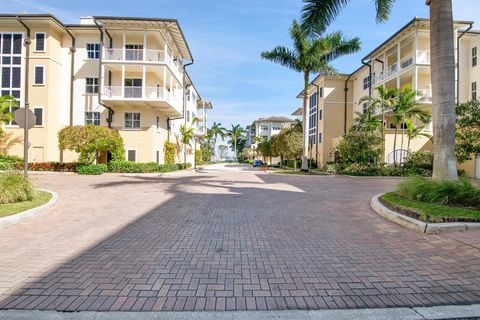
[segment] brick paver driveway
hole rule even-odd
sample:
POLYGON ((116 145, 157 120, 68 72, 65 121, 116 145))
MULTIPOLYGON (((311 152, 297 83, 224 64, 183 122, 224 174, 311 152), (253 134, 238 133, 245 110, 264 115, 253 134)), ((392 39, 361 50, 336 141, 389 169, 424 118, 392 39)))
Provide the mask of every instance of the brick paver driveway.
POLYGON ((373 195, 392 188, 398 180, 289 176, 265 174, 249 170, 241 172, 232 168, 199 172, 164 177, 128 177, 116 176, 88 177, 69 175, 35 175, 37 185, 57 191, 61 200, 55 207, 36 218, 0 231, 0 309, 109 310, 237 310, 350 308, 466 304, 480 302, 480 232, 425 237, 391 223, 373 213, 369 206, 369 198, 373 195))

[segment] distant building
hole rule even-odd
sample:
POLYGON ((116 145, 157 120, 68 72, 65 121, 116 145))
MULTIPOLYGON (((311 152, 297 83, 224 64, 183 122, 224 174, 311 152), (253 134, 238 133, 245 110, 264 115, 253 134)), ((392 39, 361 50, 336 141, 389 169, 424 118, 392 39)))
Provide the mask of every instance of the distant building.
POLYGON ((260 118, 256 120, 250 125, 246 127, 247 131, 247 141, 246 146, 248 147, 256 144, 255 137, 261 137, 267 140, 273 136, 279 133, 284 128, 290 128, 295 121, 290 118, 282 116, 273 116, 265 118, 260 118))

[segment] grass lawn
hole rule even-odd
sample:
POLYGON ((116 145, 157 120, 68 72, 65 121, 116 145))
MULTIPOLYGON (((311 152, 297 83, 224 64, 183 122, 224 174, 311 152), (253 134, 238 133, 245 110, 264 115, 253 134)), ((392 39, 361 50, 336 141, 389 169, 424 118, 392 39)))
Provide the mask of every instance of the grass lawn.
POLYGON ((292 169, 271 169, 273 170, 268 170, 274 173, 285 174, 304 175, 327 175, 326 173, 318 170, 314 169, 310 172, 307 172, 299 170, 295 171, 292 169))
POLYGON ((52 197, 50 193, 43 191, 35 191, 33 201, 25 201, 13 203, 4 204, 0 204, 0 218, 11 215, 31 209, 42 205, 48 202, 52 197))
POLYGON ((381 197, 381 202, 388 207, 393 210, 425 222, 435 223, 444 222, 480 222, 480 211, 478 210, 435 204, 406 199, 398 196, 394 193, 388 193, 381 197))

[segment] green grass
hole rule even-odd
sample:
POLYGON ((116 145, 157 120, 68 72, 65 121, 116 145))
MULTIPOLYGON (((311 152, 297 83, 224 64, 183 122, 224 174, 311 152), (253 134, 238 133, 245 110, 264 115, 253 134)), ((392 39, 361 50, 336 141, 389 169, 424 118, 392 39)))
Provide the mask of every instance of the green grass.
POLYGON ((42 205, 46 203, 50 200, 52 196, 49 192, 35 190, 33 198, 31 201, 24 201, 12 203, 4 204, 0 204, 0 217, 4 217, 25 211, 42 205))
POLYGON ((388 193, 382 196, 383 200, 388 203, 407 210, 415 212, 419 215, 418 219, 427 222, 435 223, 444 222, 454 222, 458 221, 467 222, 480 222, 480 211, 478 210, 457 207, 444 205, 428 203, 403 198, 392 192, 393 193, 388 193))

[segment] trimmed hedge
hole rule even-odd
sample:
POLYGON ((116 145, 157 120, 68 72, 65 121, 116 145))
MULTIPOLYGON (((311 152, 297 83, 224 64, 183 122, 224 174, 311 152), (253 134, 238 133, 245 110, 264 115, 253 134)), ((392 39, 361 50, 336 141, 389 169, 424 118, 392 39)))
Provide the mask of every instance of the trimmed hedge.
POLYGON ((101 175, 104 173, 108 172, 108 166, 104 164, 90 165, 81 164, 77 166, 77 173, 81 175, 101 175))
MULTIPOLYGON (((70 163, 56 162, 40 162, 38 163, 30 163, 29 162, 28 167, 30 171, 44 171, 65 172, 77 172, 77 167, 81 164, 74 162, 70 163)), ((16 164, 16 169, 20 170, 23 169, 23 163, 21 162, 16 164)))
POLYGON ((183 170, 191 167, 191 163, 187 163, 187 165, 181 164, 165 164, 163 165, 152 162, 153 163, 138 163, 126 161, 112 161, 108 164, 108 168, 110 172, 119 173, 141 173, 170 172, 174 171, 183 170))
POLYGON ((28 201, 33 199, 34 190, 32 184, 26 177, 19 173, 13 172, 8 172, 6 173, 0 174, 0 204, 4 204, 17 202, 24 201, 28 201))

